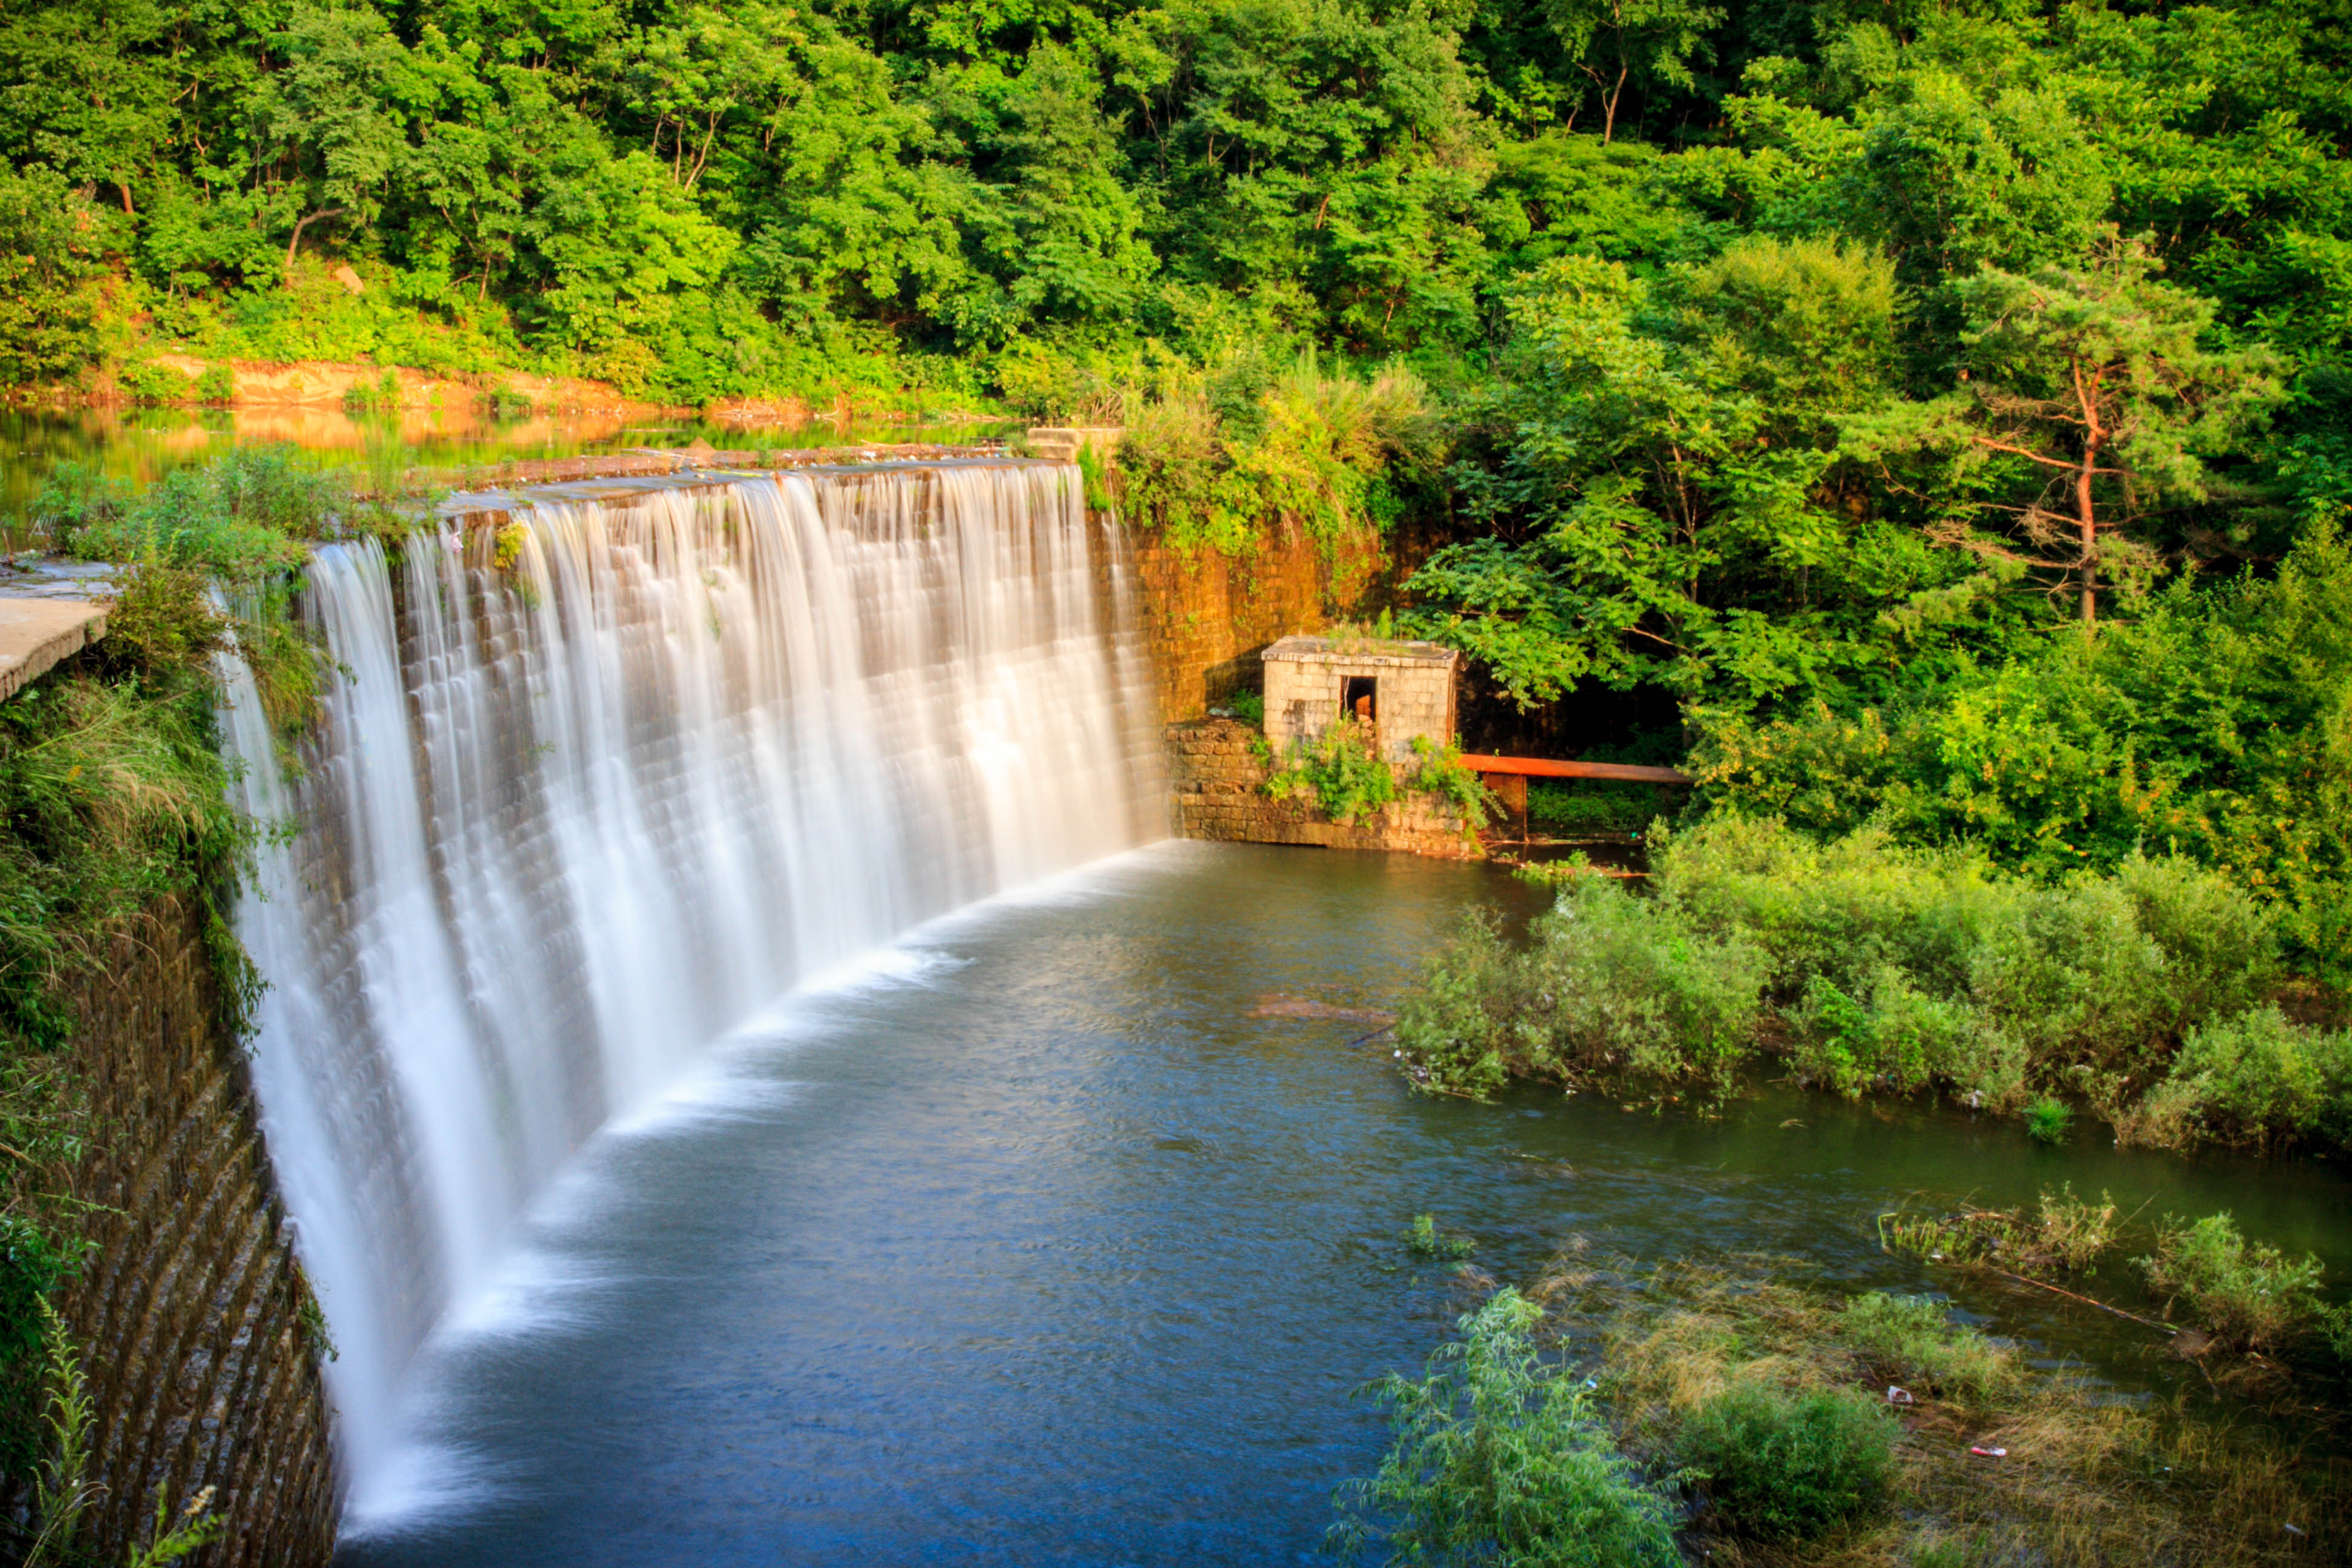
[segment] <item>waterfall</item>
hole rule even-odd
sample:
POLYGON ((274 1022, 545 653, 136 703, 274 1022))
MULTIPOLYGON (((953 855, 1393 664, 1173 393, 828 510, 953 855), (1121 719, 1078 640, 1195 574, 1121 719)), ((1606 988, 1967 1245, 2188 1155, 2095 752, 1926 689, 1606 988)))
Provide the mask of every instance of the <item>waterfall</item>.
POLYGON ((517 506, 496 529, 445 519, 388 553, 372 542, 323 546, 310 563, 299 606, 337 668, 297 768, 282 767, 251 676, 231 661, 223 721, 247 810, 293 828, 264 842, 236 925, 266 980, 252 1063, 268 1145, 339 1356, 327 1366, 347 1471, 364 1486, 393 1446, 401 1375, 433 1323, 483 1286, 522 1206, 596 1127, 661 1092, 712 1039, 799 982, 954 906, 1158 837, 1162 824, 1149 693, 1116 531, 1087 520, 1075 467, 971 462, 798 472, 623 492, 583 486, 517 506))

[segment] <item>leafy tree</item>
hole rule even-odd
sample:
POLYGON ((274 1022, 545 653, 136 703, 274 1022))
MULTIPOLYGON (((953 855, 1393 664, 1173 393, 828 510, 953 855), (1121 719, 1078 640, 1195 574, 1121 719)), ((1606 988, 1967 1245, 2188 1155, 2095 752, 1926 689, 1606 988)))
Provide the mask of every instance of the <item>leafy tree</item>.
POLYGON ((255 107, 299 197, 283 262, 290 276, 303 234, 310 224, 349 216, 363 224, 373 220, 394 177, 403 170, 407 149, 401 120, 393 108, 415 89, 408 79, 406 52, 381 15, 366 5, 299 5, 278 40, 288 63, 264 83, 255 107))
POLYGON ((2024 277, 1988 268, 1960 286, 1969 389, 1958 413, 1967 442, 1961 473, 1987 467, 2021 484, 2019 500, 1984 503, 2008 522, 1998 543, 1977 529, 1954 536, 1972 550, 2023 563, 2073 591, 2083 623, 2093 623, 2104 588, 2144 584, 2159 563, 2138 527, 2171 505, 2206 500, 2213 486, 2206 458, 2236 448, 2278 399, 2271 356, 2260 351, 2209 349, 2214 310, 2210 301, 2157 280, 2158 265, 2144 242, 2110 237, 2081 267, 2046 267, 2024 277))
POLYGON ((98 259, 110 233, 104 214, 70 190, 62 175, 37 166, 16 173, 0 171, 0 382, 14 385, 56 375, 83 363, 95 344, 93 284, 100 269, 98 259))
POLYGON ((1683 0, 1546 0, 1544 11, 1570 59, 1590 81, 1602 109, 1604 145, 1612 141, 1628 82, 1638 76, 1643 83, 1692 89, 1696 85, 1691 61, 1706 52, 1707 36, 1723 23, 1724 10, 1683 0))
POLYGON ((1874 618, 1892 602, 1951 576, 1915 539, 1869 515, 1868 492, 1850 458, 1843 428, 1895 396, 1897 293, 1886 258, 1832 242, 1757 239, 1647 284, 1619 264, 1570 257, 1541 268, 1514 305, 1514 375, 1495 413, 1511 433, 1499 472, 1464 476, 1465 489, 1497 518, 1496 532, 1438 550, 1409 584, 1423 605, 1413 625, 1470 651, 1523 706, 1554 699, 1590 679, 1620 689, 1654 680, 1692 695, 1724 689, 1750 702, 1839 683, 1884 656, 1874 618))

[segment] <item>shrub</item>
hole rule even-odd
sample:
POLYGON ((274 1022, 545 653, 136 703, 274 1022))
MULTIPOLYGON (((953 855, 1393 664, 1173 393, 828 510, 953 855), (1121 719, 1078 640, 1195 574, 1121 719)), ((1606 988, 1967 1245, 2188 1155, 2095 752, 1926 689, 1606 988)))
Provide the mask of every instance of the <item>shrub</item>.
POLYGON ((2274 1006, 2265 1006, 2190 1029, 2165 1080, 2150 1092, 2136 1129, 2146 1142, 2179 1142, 2189 1121, 2228 1142, 2268 1147, 2315 1135, 2339 1142, 2352 1139, 2352 1033, 2322 1031, 2291 1022, 2274 1006))
POLYGON ((1681 905, 1668 899, 1637 897, 1604 879, 1582 878, 1568 884, 1553 910, 1537 921, 1513 1033, 1534 1067, 1546 1073, 1613 1078, 1624 1074, 1663 1080, 1699 1077, 1727 1088, 1732 1073, 1752 1047, 1768 963, 1762 952, 1737 933, 1714 935, 1696 929, 1681 905))
POLYGON ((1399 1053, 1408 1063, 1416 1088, 1483 1100, 1502 1086, 1514 1070, 1527 1071, 1525 1060, 1507 1064, 1502 1021, 1514 1008, 1509 994, 1522 965, 1499 937, 1494 919, 1483 910, 1467 912, 1455 936, 1437 950, 1424 965, 1421 984, 1402 1001, 1395 1033, 1399 1053))
POLYGON ((2137 924, 2135 900, 2113 879, 2083 879, 2024 899, 2019 918, 1994 930, 1974 961, 1971 991, 1985 1015, 2021 1039, 2038 1063, 2129 1068, 2164 1043, 2174 1013, 2165 952, 2137 924))
POLYGON ((307 558, 301 542, 404 530, 407 521, 357 505, 340 479, 304 465, 289 447, 236 447, 205 467, 174 470, 142 496, 131 497, 91 470, 61 468, 34 503, 33 516, 61 552, 110 561, 151 563, 202 572, 231 586, 245 587, 298 566, 307 558))
POLYGON ((1390 1562, 1520 1564, 1529 1568, 1679 1568, 1670 1499, 1619 1452, 1577 1379, 1538 1359, 1530 1333, 1541 1310, 1507 1288, 1459 1322, 1463 1337, 1435 1352, 1422 1381, 1391 1374, 1375 1387, 1391 1410, 1395 1441, 1375 1478, 1344 1486, 1331 1542, 1350 1558, 1381 1539, 1390 1562))
POLYGON ((154 362, 139 362, 124 366, 118 374, 118 379, 123 392, 135 403, 153 405, 170 404, 186 400, 194 395, 195 383, 189 376, 168 365, 154 362))
POLYGON ((1394 772, 1380 754, 1376 731, 1345 716, 1312 742, 1297 742, 1265 782, 1264 792, 1274 799, 1312 798, 1330 821, 1345 826, 1380 811, 1397 797, 1398 786, 1394 772))
POLYGON ((127 658, 146 673, 198 666, 224 646, 229 623, 216 607, 203 573, 149 561, 134 564, 119 575, 107 611, 106 655, 110 658, 127 658))
POLYGON ((1249 689, 1234 691, 1227 700, 1228 709, 1234 719, 1255 728, 1263 729, 1265 714, 1265 700, 1262 692, 1249 689))
POLYGON ((1496 799, 1475 771, 1464 764, 1458 743, 1438 748, 1423 736, 1413 736, 1411 743, 1417 763, 1405 781, 1406 788, 1433 796, 1452 805, 1462 816, 1465 833, 1471 833, 1489 820, 1496 799))
POLYGON ((1727 1529, 1763 1540, 1806 1539, 1880 1505, 1888 1488, 1898 1426, 1875 1402, 1845 1390, 1794 1394, 1752 1382, 1734 1386, 1698 1405, 1684 1425, 1676 1448, 1679 1461, 1706 1476, 1708 1500, 1727 1529))
POLYGON ((2154 1254, 2136 1260, 2156 1290, 2188 1304, 2198 1323, 2217 1339, 2245 1350, 2280 1349, 2328 1324, 2329 1317, 2318 1293, 2324 1266, 2312 1255, 2294 1262, 2274 1247, 2246 1241, 2226 1211, 2182 1226, 2168 1219, 2158 1234, 2154 1254))
POLYGON ((1852 997, 1822 975, 1811 976, 1798 1005, 1787 1013, 1791 1065, 1801 1079, 1855 1099, 1874 1084, 1907 1093, 1939 1080, 1974 1082, 1986 1054, 1972 1011, 1965 1004, 1925 994, 1901 967, 1888 963, 1871 973, 1852 997))

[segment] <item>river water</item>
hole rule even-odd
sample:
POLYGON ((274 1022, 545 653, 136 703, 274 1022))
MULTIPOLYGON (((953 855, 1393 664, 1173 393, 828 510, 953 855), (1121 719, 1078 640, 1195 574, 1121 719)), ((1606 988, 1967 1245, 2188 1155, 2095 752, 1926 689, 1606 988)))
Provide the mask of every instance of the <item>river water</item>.
MULTIPOLYGON (((1385 1428, 1351 1390, 1386 1370, 1414 1368, 1474 1299, 1445 1266, 1414 1258, 1400 1239, 1417 1212, 1478 1238, 1474 1262, 1504 1279, 1527 1279, 1565 1244, 1647 1259, 1763 1251, 1837 1289, 1955 1286, 1876 1247, 1872 1215, 1909 1194, 2013 1204, 2062 1179, 2152 1213, 2233 1209, 2249 1233, 2352 1264, 2352 1187, 2330 1169, 2031 1144, 2011 1122, 1918 1107, 1868 1110, 1769 1089, 1715 1122, 1527 1088, 1486 1107, 1412 1096, 1365 1020, 1298 1014, 1388 1007, 1465 905, 1493 902, 1524 919, 1538 896, 1489 867, 1307 850, 1161 843, 935 921, 776 1008, 722 1044, 699 1074, 647 1111, 598 1135, 535 1207, 493 1290, 436 1331, 414 1371, 401 1454, 352 1521, 342 1560, 357 1568, 436 1565, 919 1563, 1195 1564, 1315 1562, 1334 1483, 1376 1465, 1385 1428)), ((1960 1310, 2094 1367, 2126 1396, 2168 1394, 2188 1373, 2154 1352, 2155 1335, 2062 1301, 1961 1284, 1960 1310)), ((2123 1268, 2101 1289, 2131 1301, 2123 1268)))

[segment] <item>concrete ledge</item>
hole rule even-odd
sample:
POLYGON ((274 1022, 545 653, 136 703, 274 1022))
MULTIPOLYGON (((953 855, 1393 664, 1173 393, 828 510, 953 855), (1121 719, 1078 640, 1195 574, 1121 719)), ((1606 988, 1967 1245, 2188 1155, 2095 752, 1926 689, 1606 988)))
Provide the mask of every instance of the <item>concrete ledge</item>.
POLYGON ((85 601, 61 598, 0 596, 0 700, 7 698, 64 659, 106 634, 106 606, 85 601))

